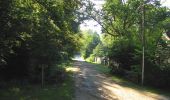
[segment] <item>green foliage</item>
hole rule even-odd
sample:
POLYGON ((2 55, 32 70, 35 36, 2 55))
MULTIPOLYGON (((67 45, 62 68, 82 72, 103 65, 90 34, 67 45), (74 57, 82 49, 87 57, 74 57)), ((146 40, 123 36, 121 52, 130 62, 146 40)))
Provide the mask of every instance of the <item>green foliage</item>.
MULTIPOLYGON (((98 21, 101 26, 102 26, 104 34, 101 43, 96 47, 93 53, 98 56, 105 56, 109 58, 110 62, 110 67, 114 72, 128 76, 129 71, 138 75, 141 75, 142 45, 146 46, 145 47, 145 84, 148 84, 156 86, 166 86, 169 82, 169 66, 168 62, 169 56, 169 50, 168 41, 161 40, 163 32, 169 31, 169 9, 165 7, 161 7, 160 2, 158 1, 148 1, 143 4, 145 9, 144 13, 145 19, 144 18, 145 24, 144 22, 145 30, 142 26, 142 5, 141 7, 142 0, 128 0, 125 2, 121 0, 107 0, 102 9, 101 14, 102 16, 98 15, 96 18, 92 15, 94 20, 98 21), (143 37, 141 33, 142 30, 144 30, 144 42, 143 37), (156 83, 155 78, 159 78, 156 83), (105 35, 106 34, 112 35, 111 36, 105 35), (160 85, 159 82, 157 82, 160 81, 160 85)), ((95 14, 100 13, 94 10, 95 14)), ((136 79, 139 80, 141 79, 136 79)))
POLYGON ((89 31, 81 33, 83 34, 82 41, 82 46, 83 44, 81 51, 82 56, 86 59, 87 58, 91 56, 89 55, 93 53, 93 49, 97 46, 100 41, 100 37, 99 36, 96 32, 92 32, 90 29, 89 31))
POLYGON ((43 88, 39 85, 32 85, 16 86, 10 87, 1 89, 0 92, 0 99, 3 100, 49 100, 47 99, 54 100, 72 100, 74 96, 74 84, 73 80, 71 76, 67 77, 67 81, 66 79, 62 84, 55 85, 45 84, 47 85, 43 88))
POLYGON ((134 48, 135 48, 134 44, 129 41, 127 41, 129 40, 125 38, 122 38, 115 40, 114 44, 112 44, 113 46, 112 45, 111 52, 109 54, 109 58, 114 61, 115 61, 120 64, 119 66, 127 70, 131 70, 130 66, 134 64, 135 64, 135 62, 133 58, 134 55, 133 55, 135 52, 134 48))
POLYGON ((7 1, 0 0, 0 13, 1 11, 0 20, 0 28, 2 29, 0 33, 0 69, 1 77, 6 79, 17 78, 35 78, 34 80, 39 77, 40 77, 41 65, 44 64, 48 66, 45 70, 47 74, 50 68, 56 64, 60 64, 65 61, 70 59, 74 54, 80 47, 78 42, 79 40, 79 35, 76 34, 78 28, 78 24, 76 25, 77 27, 72 27, 72 25, 75 21, 77 17, 76 12, 80 6, 78 0, 72 0, 68 2, 67 0, 36 0, 5 0, 7 1))
POLYGON ((85 60, 89 62, 94 62, 95 56, 94 54, 91 54, 90 57, 89 57, 85 60))
POLYGON ((107 55, 106 52, 107 54, 107 48, 103 46, 105 45, 101 44, 103 43, 99 43, 93 51, 93 54, 97 57, 103 57, 107 55))

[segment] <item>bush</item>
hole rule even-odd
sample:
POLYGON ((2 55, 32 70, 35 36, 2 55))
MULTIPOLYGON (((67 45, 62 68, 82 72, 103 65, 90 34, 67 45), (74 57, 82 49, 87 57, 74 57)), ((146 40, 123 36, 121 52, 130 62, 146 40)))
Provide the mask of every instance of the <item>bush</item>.
POLYGON ((95 57, 92 53, 90 56, 91 57, 89 57, 85 60, 89 62, 94 62, 95 57))
POLYGON ((121 39, 119 39, 115 41, 111 49, 110 56, 109 55, 110 60, 115 61, 118 63, 119 63, 119 67, 120 67, 126 70, 131 70, 131 65, 134 65, 135 63, 134 59, 133 59, 135 51, 135 46, 127 40, 123 38, 121 39))
POLYGON ((54 68, 49 71, 49 75, 47 75, 46 80, 48 83, 54 84, 61 83, 66 79, 67 75, 65 69, 62 67, 55 67, 57 66, 53 67, 54 68))

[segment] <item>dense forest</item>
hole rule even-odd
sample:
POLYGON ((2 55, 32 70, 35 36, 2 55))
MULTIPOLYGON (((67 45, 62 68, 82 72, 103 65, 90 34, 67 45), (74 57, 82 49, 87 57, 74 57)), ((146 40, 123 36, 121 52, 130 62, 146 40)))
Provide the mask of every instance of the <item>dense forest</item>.
POLYGON ((78 25, 79 25, 78 20, 78 16, 76 11, 80 6, 80 2, 73 0, 14 0, 0 0, 0 30, 1 28, 0 35, 0 80, 6 80, 6 81, 14 79, 17 80, 23 80, 27 81, 38 82, 41 78, 41 66, 47 66, 43 68, 45 69, 46 77, 53 77, 54 75, 51 76, 51 69, 54 69, 58 65, 70 59, 79 48, 79 44, 78 25))

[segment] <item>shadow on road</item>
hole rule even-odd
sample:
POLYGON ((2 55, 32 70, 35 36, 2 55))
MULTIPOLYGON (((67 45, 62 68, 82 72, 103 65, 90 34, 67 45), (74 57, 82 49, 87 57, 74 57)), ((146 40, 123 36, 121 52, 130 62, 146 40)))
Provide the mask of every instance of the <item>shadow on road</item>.
POLYGON ((130 87, 131 86, 125 83, 120 83, 112 81, 112 79, 101 73, 97 71, 96 70, 96 65, 82 61, 75 60, 74 63, 75 68, 79 69, 78 70, 75 74, 75 91, 76 89, 75 95, 75 99, 78 100, 169 100, 169 98, 153 93, 143 90, 141 90, 130 87))

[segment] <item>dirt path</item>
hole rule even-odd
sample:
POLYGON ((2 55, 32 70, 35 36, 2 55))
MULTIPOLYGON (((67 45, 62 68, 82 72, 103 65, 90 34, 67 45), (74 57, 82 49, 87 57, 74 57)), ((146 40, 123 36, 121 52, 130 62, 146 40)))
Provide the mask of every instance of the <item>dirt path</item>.
POLYGON ((92 64, 81 61, 75 61, 74 65, 77 70, 77 71, 75 75, 75 86, 76 90, 75 97, 76 100, 170 100, 170 98, 156 94, 145 91, 143 91, 120 85, 120 84, 115 83, 110 79, 103 74, 102 74, 95 70, 94 65, 92 64))

